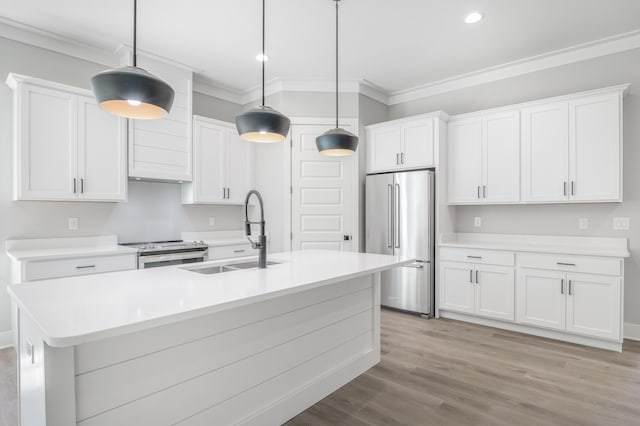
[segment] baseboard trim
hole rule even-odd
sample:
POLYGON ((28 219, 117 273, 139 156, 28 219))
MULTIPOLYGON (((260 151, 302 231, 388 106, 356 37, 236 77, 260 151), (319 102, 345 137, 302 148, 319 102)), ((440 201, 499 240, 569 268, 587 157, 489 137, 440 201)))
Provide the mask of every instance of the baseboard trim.
POLYGON ((627 339, 631 340, 640 341, 640 324, 628 323, 624 323, 624 338, 627 339))
POLYGON ((13 334, 11 330, 8 331, 0 332, 0 349, 8 348, 13 346, 13 334))
POLYGON ((582 345, 620 352, 622 351, 622 342, 618 342, 570 334, 564 332, 546 329, 520 324, 507 322, 485 318, 459 313, 442 310, 440 310, 440 317, 468 322, 491 327, 533 335, 567 342, 582 345))

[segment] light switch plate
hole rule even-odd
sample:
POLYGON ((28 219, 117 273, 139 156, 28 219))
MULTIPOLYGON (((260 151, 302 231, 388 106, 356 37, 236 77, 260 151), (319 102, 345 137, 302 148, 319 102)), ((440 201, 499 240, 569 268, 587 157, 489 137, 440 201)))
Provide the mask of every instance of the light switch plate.
POLYGON ((626 217, 614 217, 613 220, 613 229, 616 230, 629 230, 630 226, 630 218, 626 217))
POLYGON ((214 226, 215 224, 215 217, 211 216, 210 218, 209 216, 209 224, 210 226, 214 226))
POLYGON ((588 218, 579 218, 579 229, 584 230, 588 229, 588 218))
POLYGON ((78 230, 79 228, 79 219, 76 217, 69 217, 68 220, 68 229, 71 230, 78 230))
POLYGON ((481 217, 474 217, 474 227, 481 227, 481 217))

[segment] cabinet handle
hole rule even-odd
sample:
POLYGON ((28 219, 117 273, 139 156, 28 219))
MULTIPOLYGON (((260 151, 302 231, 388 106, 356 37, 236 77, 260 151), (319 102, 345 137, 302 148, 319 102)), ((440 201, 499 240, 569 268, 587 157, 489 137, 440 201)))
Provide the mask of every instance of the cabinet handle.
POLYGON ((76 269, 84 269, 95 268, 96 265, 87 265, 83 266, 76 266, 76 269))
POLYGON ((568 280, 568 294, 571 295, 572 295, 572 280, 568 280))
POLYGON ((75 178, 73 178, 73 193, 76 194, 77 190, 77 179, 75 178))
POLYGON ((566 196, 567 196, 567 183, 565 180, 563 183, 563 195, 566 196))
POLYGON ((474 259, 482 259, 482 257, 480 256, 468 255, 467 258, 474 259))
POLYGON ((227 198, 230 199, 230 188, 227 188, 227 198))
POLYGON ((396 164, 399 165, 400 163, 400 155, 398 152, 396 155, 396 164))
POLYGON ((473 283, 473 271, 474 270, 470 269, 470 280, 469 278, 470 283, 473 283))
POLYGON ((486 198, 486 185, 483 185, 483 198, 486 198))
POLYGON ((477 198, 479 199, 481 198, 480 193, 480 186, 477 186, 477 198))
POLYGON ((81 178, 80 181, 80 189, 81 187, 80 192, 83 193, 84 193, 84 178, 81 178))
POLYGON ((478 276, 478 272, 479 272, 476 268, 475 275, 475 283, 477 284, 479 283, 478 276))
POLYGON ((566 266, 575 266, 577 265, 573 263, 569 263, 557 262, 557 265, 566 266))
POLYGON ((233 253, 244 253, 245 251, 244 249, 240 249, 238 250, 234 250, 233 253))
POLYGON ((404 153, 400 153, 400 160, 401 164, 404 164, 404 153))
POLYGON ((573 181, 571 181, 571 196, 574 196, 575 194, 575 182, 573 181))
POLYGON ((561 279, 561 294, 564 294, 564 279, 561 279))

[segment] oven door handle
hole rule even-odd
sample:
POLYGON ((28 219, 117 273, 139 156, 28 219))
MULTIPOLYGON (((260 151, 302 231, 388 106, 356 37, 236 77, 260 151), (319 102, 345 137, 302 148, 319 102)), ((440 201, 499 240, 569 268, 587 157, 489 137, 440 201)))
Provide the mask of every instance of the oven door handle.
POLYGON ((201 258, 204 259, 207 255, 207 250, 199 252, 176 253, 161 255, 152 255, 140 256, 139 259, 140 264, 143 265, 149 263, 154 263, 170 261, 178 260, 191 259, 197 259, 201 258))

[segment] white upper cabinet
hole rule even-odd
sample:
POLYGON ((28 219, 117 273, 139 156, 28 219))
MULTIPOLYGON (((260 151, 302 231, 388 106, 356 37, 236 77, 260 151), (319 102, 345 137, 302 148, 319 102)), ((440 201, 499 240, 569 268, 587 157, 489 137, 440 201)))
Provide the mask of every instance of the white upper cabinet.
POLYGON ((252 143, 246 141, 239 137, 233 124, 194 115, 193 122, 194 148, 193 181, 183 185, 182 191, 183 203, 188 204, 243 204, 247 193, 254 185, 254 148, 252 143))
POLYGON ((520 198, 520 167, 519 113, 517 110, 449 121, 449 204, 506 203, 518 202, 520 198))
POLYGON ((571 199, 578 201, 622 201, 621 182, 622 163, 621 148, 621 97, 619 93, 609 93, 604 95, 575 100, 569 103, 569 121, 570 125, 569 140, 569 170, 571 199))
POLYGON ((34 78, 10 74, 6 82, 14 91, 14 200, 89 201, 126 201, 126 121, 101 110, 90 91, 34 78))
POLYGON ((138 55, 138 65, 166 81, 175 91, 174 102, 170 112, 165 118, 157 120, 129 120, 129 177, 152 180, 173 181, 192 181, 192 71, 159 61, 142 55, 138 55))
POLYGON ((468 119, 449 122, 448 143, 448 197, 449 203, 480 203, 482 194, 482 118, 477 118, 468 119))
POLYGON ((435 127, 438 122, 434 117, 421 117, 410 119, 378 124, 368 127, 366 131, 367 137, 367 172, 372 173, 397 170, 426 168, 435 166, 434 148, 435 144, 435 127))

